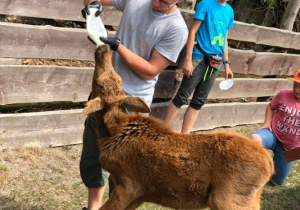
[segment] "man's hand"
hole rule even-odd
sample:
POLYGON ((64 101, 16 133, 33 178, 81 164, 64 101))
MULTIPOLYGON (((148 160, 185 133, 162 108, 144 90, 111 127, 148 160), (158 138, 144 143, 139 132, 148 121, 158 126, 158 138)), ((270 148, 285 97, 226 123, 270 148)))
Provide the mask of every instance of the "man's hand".
POLYGON ((110 37, 106 38, 104 37, 100 37, 100 40, 104 43, 110 45, 110 48, 114 51, 116 51, 119 46, 120 42, 120 39, 116 38, 112 38, 110 37))
POLYGON ((93 2, 89 4, 84 8, 81 11, 83 18, 86 19, 86 14, 88 14, 89 16, 90 12, 89 9, 92 8, 96 8, 97 10, 95 14, 96 17, 98 17, 101 13, 103 9, 103 7, 100 1, 93 1, 93 2))

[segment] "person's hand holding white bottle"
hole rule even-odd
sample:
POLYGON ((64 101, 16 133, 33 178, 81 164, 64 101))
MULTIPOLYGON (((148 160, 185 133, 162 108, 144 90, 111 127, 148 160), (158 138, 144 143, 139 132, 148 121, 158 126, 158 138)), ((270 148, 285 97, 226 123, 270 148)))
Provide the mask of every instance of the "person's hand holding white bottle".
POLYGON ((101 20, 100 15, 103 9, 103 7, 100 1, 93 1, 93 2, 89 4, 83 9, 82 10, 82 15, 86 20, 86 26, 88 34, 88 38, 90 41, 98 46, 104 44, 100 39, 100 37, 107 37, 107 32, 102 21, 101 20))

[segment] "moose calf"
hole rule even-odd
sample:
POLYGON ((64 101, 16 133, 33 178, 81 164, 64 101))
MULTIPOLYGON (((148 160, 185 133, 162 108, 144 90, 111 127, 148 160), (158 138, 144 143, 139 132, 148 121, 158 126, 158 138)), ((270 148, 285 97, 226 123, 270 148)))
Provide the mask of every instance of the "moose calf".
POLYGON ((267 151, 258 143, 236 133, 225 131, 191 134, 182 134, 174 131, 159 119, 138 114, 127 115, 122 112, 123 108, 139 112, 150 112, 150 109, 144 101, 138 97, 126 96, 122 89, 122 80, 115 72, 111 62, 111 52, 109 46, 103 45, 96 50, 95 55, 96 64, 92 86, 92 98, 88 103, 82 114, 82 116, 96 111, 98 127, 100 156, 101 165, 110 173, 115 184, 115 188, 109 199, 100 209, 107 210, 128 210, 135 209, 144 202, 153 202, 168 207, 178 209, 196 209, 208 207, 213 210, 243 210, 260 209, 260 199, 263 188, 270 178, 274 171, 273 162, 267 151))

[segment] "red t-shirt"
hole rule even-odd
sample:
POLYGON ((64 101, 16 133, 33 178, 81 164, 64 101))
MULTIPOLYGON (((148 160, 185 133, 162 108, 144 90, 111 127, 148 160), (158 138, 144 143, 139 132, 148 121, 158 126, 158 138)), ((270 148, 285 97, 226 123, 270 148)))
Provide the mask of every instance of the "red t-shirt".
POLYGON ((295 148, 300 147, 300 101, 296 99, 293 93, 293 90, 281 90, 273 99, 270 104, 271 108, 274 112, 272 119, 272 129, 275 134, 277 138, 282 144, 285 150, 290 150, 295 148))

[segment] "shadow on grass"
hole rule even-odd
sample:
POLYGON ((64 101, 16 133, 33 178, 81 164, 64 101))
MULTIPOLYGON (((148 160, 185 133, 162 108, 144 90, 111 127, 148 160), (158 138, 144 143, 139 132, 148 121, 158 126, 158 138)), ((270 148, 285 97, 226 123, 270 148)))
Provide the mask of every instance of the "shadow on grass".
POLYGON ((21 205, 16 203, 14 200, 14 199, 4 197, 0 196, 0 209, 7 210, 12 209, 10 210, 15 209, 20 209, 21 207, 21 205))
POLYGON ((300 210, 300 186, 291 187, 287 186, 276 187, 268 185, 265 189, 262 196, 262 204, 261 209, 264 210, 271 210, 269 209, 276 210, 281 210, 285 209, 294 210, 300 210))
POLYGON ((22 204, 16 202, 13 198, 9 198, 1 196, 0 197, 0 209, 3 210, 15 210, 20 209, 37 210, 45 210, 45 208, 38 206, 34 206, 26 207, 22 206, 22 204))

